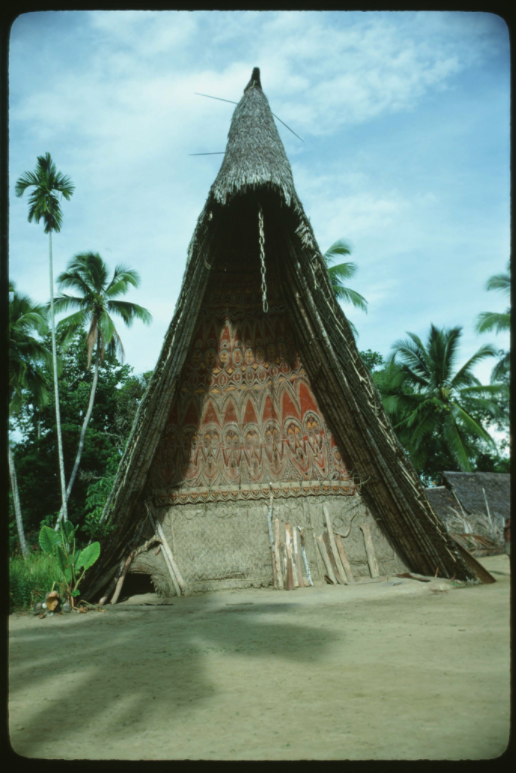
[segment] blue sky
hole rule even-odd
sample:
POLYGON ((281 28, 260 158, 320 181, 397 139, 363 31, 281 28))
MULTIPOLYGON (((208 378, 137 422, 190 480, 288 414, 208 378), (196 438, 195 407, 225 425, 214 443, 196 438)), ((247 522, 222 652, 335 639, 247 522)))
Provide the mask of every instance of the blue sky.
MULTIPOLYGON (((510 247, 509 152, 510 85, 509 40, 505 22, 493 14, 454 12, 30 12, 16 19, 10 36, 10 275, 19 289, 40 302, 49 298, 47 240, 41 226, 27 223, 27 200, 14 197, 14 182, 23 171, 34 169, 37 156, 50 151, 60 171, 70 176, 77 188, 71 202, 63 202, 64 226, 53 242, 56 276, 77 251, 98 251, 112 269, 119 262, 139 270, 142 287, 128 296, 150 309, 155 320, 149 328, 137 322, 129 331, 119 324, 128 362, 140 373, 154 368, 178 295, 190 237, 223 156, 188 156, 192 153, 223 151, 234 106, 194 95, 198 91, 238 102, 254 66, 261 68, 262 85, 273 111, 304 139, 304 143, 277 124, 293 169, 295 185, 323 251, 342 236, 350 243, 359 271, 350 285, 369 300, 369 314, 342 306, 359 330, 358 346, 388 354, 392 343, 410 331, 426 338, 430 326, 463 326, 462 362, 488 341, 508 349, 509 335, 476 335, 473 327, 479 311, 505 311, 507 299, 484 289, 488 276, 506 270, 510 247)), ((476 374, 487 382, 493 362, 477 365, 476 374)))

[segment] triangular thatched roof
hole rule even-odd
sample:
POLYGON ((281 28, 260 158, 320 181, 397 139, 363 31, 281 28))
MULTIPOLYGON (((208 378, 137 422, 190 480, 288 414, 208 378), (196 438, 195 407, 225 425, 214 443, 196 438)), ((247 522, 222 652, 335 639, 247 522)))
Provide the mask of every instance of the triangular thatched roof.
POLYGON ((228 252, 257 237, 249 214, 262 205, 266 230, 266 248, 269 258, 275 261, 288 313, 293 321, 302 360, 326 420, 346 457, 348 466, 360 480, 363 497, 411 570, 432 576, 438 567, 440 576, 467 580, 483 576, 475 561, 452 541, 430 506, 421 483, 393 431, 372 378, 361 359, 348 322, 334 295, 321 251, 294 188, 292 171, 260 81, 257 67, 233 115, 224 160, 201 213, 189 247, 187 264, 180 295, 151 383, 142 402, 103 517, 114 528, 103 542, 101 558, 87 578, 87 590, 91 595, 141 538, 145 509, 143 503, 148 472, 165 426, 165 421, 176 393, 213 266, 228 252))
POLYGON ((450 512, 450 508, 457 509, 458 504, 453 493, 454 491, 460 502, 462 509, 468 514, 490 514, 505 519, 510 517, 510 474, 477 472, 473 473, 444 471, 442 475, 445 483, 442 487, 426 489, 428 498, 435 512, 445 521, 450 512))

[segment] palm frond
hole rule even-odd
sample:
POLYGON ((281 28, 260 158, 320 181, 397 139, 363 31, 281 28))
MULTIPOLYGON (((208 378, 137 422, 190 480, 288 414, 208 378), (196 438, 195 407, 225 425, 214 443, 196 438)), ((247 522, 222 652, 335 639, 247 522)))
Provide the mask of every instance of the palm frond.
POLYGON ((474 383, 479 381, 471 373, 473 366, 490 356, 496 356, 497 352, 496 348, 490 344, 486 344, 478 349, 475 353, 459 370, 451 380, 451 386, 455 388, 462 385, 469 386, 470 383, 474 383))
POLYGON ((85 308, 80 310, 61 320, 58 324, 56 330, 56 334, 60 344, 65 349, 66 349, 77 331, 84 328, 88 321, 88 312, 85 308))
POLYGON ((510 330, 510 309, 505 313, 487 312, 483 312, 478 315, 475 327, 476 332, 480 333, 493 331, 498 333, 510 330))
POLYGON ((510 295, 511 285, 511 278, 509 273, 501 273, 491 276, 486 283, 486 290, 491 291, 493 290, 498 291, 502 291, 510 295))
POLYGON ((469 458, 471 454, 471 448, 463 434, 458 426, 452 413, 449 413, 445 418, 443 425, 443 433, 444 439, 449 450, 461 469, 467 472, 471 472, 472 468, 469 458))
POLYGON ((130 284, 131 285, 136 288, 140 285, 140 277, 137 271, 133 269, 129 269, 120 264, 115 267, 113 276, 105 291, 107 298, 115 298, 117 295, 126 293, 130 284))
POLYGON ((463 407, 454 402, 451 403, 451 409, 455 419, 460 419, 461 422, 467 430, 467 431, 483 440, 493 446, 497 445, 493 439, 482 426, 465 411, 463 407))
POLYGON ((324 254, 323 257, 327 265, 331 264, 335 260, 339 257, 351 254, 351 249, 348 243, 346 243, 343 239, 339 239, 331 245, 328 249, 324 254))
MULTIPOLYGON (((70 309, 76 309, 86 311, 88 306, 84 298, 72 296, 62 293, 62 294, 54 298, 54 310, 56 314, 66 312, 70 309)), ((47 306, 48 309, 50 307, 50 303, 47 306)))
POLYGON ((499 361, 494 367, 491 373, 491 384, 502 379, 510 374, 510 352, 506 352, 499 361))
POLYGON ((126 325, 130 328, 135 318, 147 324, 150 324, 152 317, 151 313, 143 307, 135 303, 126 301, 115 300, 111 300, 106 303, 107 310, 112 313, 116 313, 121 316, 126 325))

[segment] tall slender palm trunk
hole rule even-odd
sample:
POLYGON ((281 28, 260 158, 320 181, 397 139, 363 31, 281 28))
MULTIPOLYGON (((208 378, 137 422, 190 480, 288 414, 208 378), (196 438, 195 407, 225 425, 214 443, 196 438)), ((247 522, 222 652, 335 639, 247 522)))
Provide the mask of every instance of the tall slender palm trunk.
MULTIPOLYGON (((93 408, 95 395, 98 382, 100 363, 100 341, 97 340, 95 367, 94 376, 92 384, 87 412, 84 419, 81 431, 78 450, 74 466, 68 485, 66 493, 66 501, 69 498, 73 485, 79 466, 84 446, 86 432, 93 408)), ((62 516, 61 512, 60 519, 62 516)))
POLYGON ((15 513, 17 527, 22 553, 25 559, 27 557, 28 551, 25 537, 20 504, 14 461, 10 445, 8 443, 8 452, 9 468, 15 513))
POLYGON ((55 331, 54 302, 53 267, 52 242, 52 234, 50 230, 49 235, 49 256, 50 290, 51 320, 53 368, 55 404, 59 461, 61 490, 62 496, 62 508, 56 525, 56 529, 58 528, 59 520, 67 520, 67 502, 63 451, 60 414, 57 368, 57 355, 55 331))

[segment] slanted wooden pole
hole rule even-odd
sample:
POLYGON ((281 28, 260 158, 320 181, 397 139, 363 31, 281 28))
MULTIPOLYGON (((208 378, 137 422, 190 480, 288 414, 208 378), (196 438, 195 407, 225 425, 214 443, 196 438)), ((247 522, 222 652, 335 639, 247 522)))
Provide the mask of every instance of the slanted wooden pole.
POLYGON ((296 571, 294 571, 294 567, 292 543, 292 535, 289 522, 286 525, 286 541, 287 563, 287 589, 290 590, 297 588, 299 584, 296 571))
POLYGON ((184 595, 185 585, 173 557, 162 528, 157 518, 155 519, 152 512, 150 504, 146 503, 149 518, 152 526, 155 532, 160 538, 163 550, 163 555, 177 595, 184 595))
POLYGON ((347 578, 349 583, 354 583, 355 581, 351 567, 341 539, 341 535, 335 534, 335 540, 337 547, 341 560, 346 572, 347 578))
POLYGON ((276 577, 279 589, 284 589, 283 571, 282 570, 280 552, 280 537, 279 520, 276 516, 275 521, 275 534, 274 549, 274 553, 276 568, 276 577))
POLYGON ((305 568, 306 576, 310 585, 313 586, 313 582, 311 576, 310 570, 306 554, 304 535, 304 530, 298 526, 301 544, 301 550, 303 561, 305 568))
POLYGON ((492 532, 494 531, 493 526, 493 522, 488 503, 486 492, 484 487, 482 487, 484 497, 485 501, 487 514, 489 521, 490 527, 492 532))
POLYGON ((112 598, 110 604, 116 604, 120 594, 127 572, 132 561, 134 557, 135 551, 133 550, 129 555, 125 562, 123 567, 122 572, 116 584, 115 590, 112 598))
POLYGON ((347 584, 341 575, 337 566, 335 558, 333 554, 332 548, 327 530, 323 534, 323 539, 328 555, 334 574, 338 583, 342 585, 347 584))
POLYGON ((329 539, 337 569, 345 584, 347 584, 347 579, 346 572, 341 560, 336 544, 330 515, 327 506, 323 504, 323 511, 326 521, 329 539))
POLYGON ((300 553, 299 548, 299 536, 298 531, 294 526, 293 533, 293 538, 294 554, 297 573, 299 587, 305 587, 304 584, 302 572, 302 565, 300 553))
POLYGON ((337 584, 337 581, 331 565, 329 557, 322 536, 316 536, 316 540, 326 569, 327 574, 330 580, 333 584, 337 584))
POLYGON ((371 534, 369 524, 363 524, 359 527, 363 531, 366 553, 372 579, 380 576, 380 574, 375 552, 371 534))

